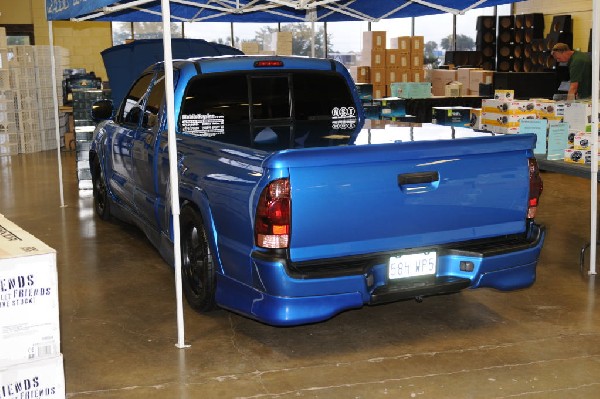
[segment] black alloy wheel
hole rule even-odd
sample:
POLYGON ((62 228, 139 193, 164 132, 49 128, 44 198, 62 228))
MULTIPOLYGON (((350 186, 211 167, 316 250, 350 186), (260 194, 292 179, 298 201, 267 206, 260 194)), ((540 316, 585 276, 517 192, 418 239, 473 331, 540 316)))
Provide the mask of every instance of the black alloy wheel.
POLYGON ((94 205, 95 213, 103 220, 109 220, 111 216, 110 211, 110 201, 107 188, 101 168, 97 157, 94 163, 93 178, 93 193, 94 205))
POLYGON ((205 230, 199 212, 188 206, 182 209, 180 216, 181 224, 180 228, 181 234, 181 252, 182 286, 185 297, 188 302, 193 309, 199 312, 205 312, 214 309, 215 305, 216 278, 215 273, 215 264, 213 259, 205 230))

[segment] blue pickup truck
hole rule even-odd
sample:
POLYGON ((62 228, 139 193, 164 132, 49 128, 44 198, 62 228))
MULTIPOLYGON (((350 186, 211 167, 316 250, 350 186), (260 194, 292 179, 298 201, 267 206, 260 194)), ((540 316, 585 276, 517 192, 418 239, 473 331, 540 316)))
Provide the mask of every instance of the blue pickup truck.
MULTIPOLYGON (((352 79, 344 66, 333 60, 288 57, 231 56, 174 61, 175 110, 178 159, 183 291, 190 306, 201 313, 219 306, 272 325, 295 325, 323 321, 345 310, 394 301, 457 292, 466 288, 492 287, 503 291, 530 286, 535 280, 537 263, 544 239, 544 228, 533 221, 543 186, 533 153, 534 135, 500 135, 432 125, 396 126, 367 121, 352 79)), ((89 159, 93 178, 95 212, 102 219, 114 217, 137 224, 169 263, 173 264, 173 251, 164 73, 162 62, 148 68, 133 85, 117 110, 107 99, 95 104, 93 114, 100 122, 95 131, 89 159)))

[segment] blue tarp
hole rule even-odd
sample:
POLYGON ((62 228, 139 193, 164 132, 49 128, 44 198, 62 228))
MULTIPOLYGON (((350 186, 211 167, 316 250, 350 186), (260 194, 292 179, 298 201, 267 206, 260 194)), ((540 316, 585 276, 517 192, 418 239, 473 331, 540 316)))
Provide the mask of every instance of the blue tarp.
MULTIPOLYGON (((101 52, 111 88, 111 97, 114 103, 118 106, 136 78, 149 66, 164 59, 163 39, 143 39, 127 44, 115 46, 101 52)), ((232 47, 199 39, 182 39, 176 38, 171 40, 173 59, 183 59, 193 57, 243 54, 242 52, 232 47)))
MULTIPOLYGON (((216 2, 212 0, 188 0, 185 5, 174 1, 170 2, 171 22, 257 22, 261 23, 272 22, 314 22, 357 21, 376 21, 381 19, 411 17, 443 13, 459 14, 472 8, 487 7, 511 3, 522 0, 359 0, 281 0, 276 2, 268 0, 239 0, 228 2, 216 2)), ((46 0, 48 20, 63 20, 88 16, 95 21, 133 21, 158 22, 162 21, 160 1, 155 0, 122 2, 126 5, 135 3, 135 8, 120 9, 116 0, 46 0)))

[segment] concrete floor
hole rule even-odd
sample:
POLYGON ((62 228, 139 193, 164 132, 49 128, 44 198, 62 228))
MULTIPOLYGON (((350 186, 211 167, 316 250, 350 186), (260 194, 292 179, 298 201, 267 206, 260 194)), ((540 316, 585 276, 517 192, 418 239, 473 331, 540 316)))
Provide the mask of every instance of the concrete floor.
POLYGON ((518 398, 600 398, 600 316, 595 302, 600 300, 597 279, 579 271, 579 250, 589 236, 590 180, 544 172, 545 187, 537 220, 546 224, 548 232, 534 287, 509 294, 487 289, 425 299, 423 303, 408 301, 350 311, 323 323, 292 328, 272 328, 221 309, 201 316, 185 306, 185 342, 191 346, 184 350, 175 348, 177 337, 173 272, 136 228, 116 222, 102 222, 93 216, 91 191, 78 191, 75 170, 75 153, 62 153, 65 207, 60 207, 56 151, 0 158, 0 213, 56 249, 58 257, 62 342, 68 398, 518 398))

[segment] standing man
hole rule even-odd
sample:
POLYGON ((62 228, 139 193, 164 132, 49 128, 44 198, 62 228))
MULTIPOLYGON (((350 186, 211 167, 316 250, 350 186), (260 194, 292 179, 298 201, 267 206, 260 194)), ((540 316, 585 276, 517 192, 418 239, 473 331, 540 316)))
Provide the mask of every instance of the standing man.
POLYGON ((577 51, 571 50, 567 44, 563 43, 556 43, 552 49, 552 54, 556 61, 562 63, 566 62, 569 69, 570 81, 570 86, 567 97, 568 100, 581 99, 586 99, 591 97, 591 91, 592 61, 588 54, 577 51))

